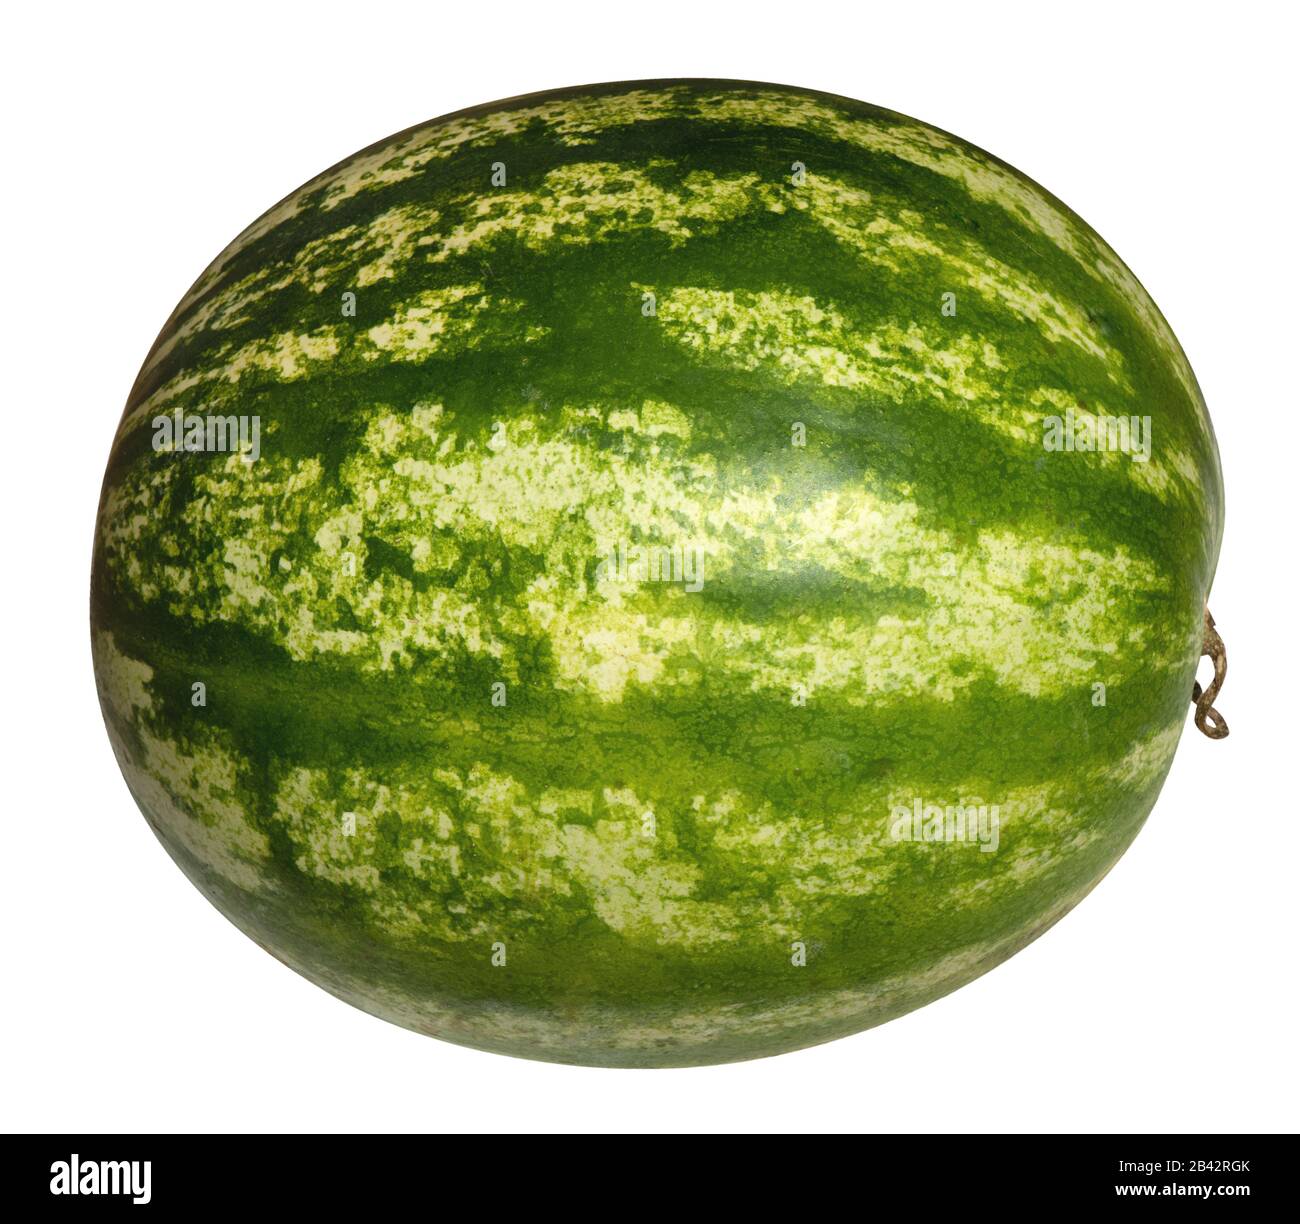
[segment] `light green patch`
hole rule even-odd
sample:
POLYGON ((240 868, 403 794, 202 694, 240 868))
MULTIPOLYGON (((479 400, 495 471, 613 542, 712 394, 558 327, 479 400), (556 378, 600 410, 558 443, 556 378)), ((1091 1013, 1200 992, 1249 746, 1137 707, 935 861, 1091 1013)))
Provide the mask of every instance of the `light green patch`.
POLYGON ((646 1051, 655 1050, 655 1065, 683 1065, 715 1061, 718 1048, 733 1048, 738 1058, 796 1048, 874 1026, 946 994, 975 979, 1041 935, 1080 902, 1099 882, 1095 879, 1065 895, 1044 912, 997 939, 971 944, 935 958, 924 967, 849 990, 812 994, 775 1004, 731 1005, 702 1009, 679 1000, 654 1019, 634 1019, 595 1007, 578 1018, 569 1012, 503 1007, 463 1008, 336 974, 324 983, 334 994, 359 1007, 416 1032, 480 1048, 506 1050, 528 1049, 538 1056, 564 1062, 582 1061, 603 1065, 645 1065, 646 1051))
POLYGON ((1150 296, 1132 273, 1114 253, 1102 246, 1095 265, 1098 275, 1119 291, 1143 324, 1146 334, 1155 340, 1163 356, 1169 363, 1189 402, 1196 410, 1200 427, 1208 434, 1212 429, 1208 410, 1186 355, 1169 325, 1150 296))
POLYGON ((946 344, 943 333, 910 322, 905 328, 892 323, 863 335, 833 307, 819 305, 812 297, 775 291, 751 292, 678 287, 661 295, 657 315, 668 334, 689 350, 724 360, 729 366, 748 371, 769 370, 791 383, 808 379, 827 386, 868 389, 898 401, 917 391, 939 398, 989 404, 1000 389, 992 377, 1003 366, 994 344, 965 334, 946 344))
POLYGON ((148 687, 154 675, 152 667, 119 651, 111 633, 99 631, 92 636, 96 675, 114 753, 135 797, 166 840, 227 881, 251 892, 267 886, 262 867, 271 855, 268 839, 248 822, 239 792, 239 758, 228 738, 217 730, 206 730, 186 740, 159 734, 153 726, 154 699, 148 687))
POLYGON ((1050 696, 1087 681, 1121 682, 1132 668, 1182 668, 1187 659, 1150 650, 1143 625, 1114 617, 1115 601, 1164 588, 1157 570, 1120 547, 1109 552, 1023 533, 983 531, 973 543, 922 523, 920 507, 902 491, 845 488, 805 506, 783 504, 781 482, 718 489, 703 459, 639 459, 542 431, 542 421, 516 420, 509 444, 497 452, 460 438, 439 405, 427 405, 406 418, 379 411, 336 486, 322 486, 316 461, 293 465, 271 457, 243 465, 236 456, 196 477, 196 493, 179 520, 167 514, 169 476, 143 468, 115 490, 103 540, 108 566, 147 598, 165 598, 172 613, 200 624, 228 620, 268 634, 296 658, 348 653, 381 670, 411 663, 417 651, 454 659, 456 649, 497 659, 507 680, 517 673, 508 634, 523 633, 547 640, 560 687, 618 702, 629 685, 688 684, 692 673, 670 670, 672 660, 695 655, 743 690, 833 692, 854 706, 888 695, 926 695, 947 701, 984 676, 1027 696, 1050 696), (639 586, 594 569, 620 543, 637 539, 694 549, 706 583, 726 584, 758 555, 767 571, 811 563, 850 582, 922 592, 928 602, 913 615, 815 617, 764 625, 703 602, 677 585, 651 614, 634 599, 639 586), (390 569, 365 578, 366 539, 378 537, 409 555, 418 572, 433 573, 464 563, 481 541, 498 539, 547 559, 522 601, 496 610, 470 582, 423 589, 390 569), (272 558, 304 530, 319 549, 272 584, 272 558), (197 554, 187 539, 214 532, 221 549, 180 567, 167 558, 197 554), (1034 599, 1037 589, 1059 592, 1051 606, 1034 599))
MULTIPOLYGON (((635 123, 670 115, 682 109, 683 91, 677 88, 630 91, 605 97, 559 99, 505 110, 455 117, 427 125, 351 159, 304 186, 298 195, 323 191, 321 207, 331 210, 359 193, 396 184, 414 177, 433 161, 446 159, 466 147, 515 138, 537 123, 562 145, 578 145, 589 142, 593 135, 612 126, 635 123)), ((483 169, 484 190, 490 190, 490 168, 485 162, 483 169)))
POLYGON ((368 329, 366 335, 373 348, 366 354, 372 358, 384 353, 397 360, 415 361, 447 347, 455 336, 467 341, 472 336, 476 316, 488 310, 492 304, 481 283, 473 283, 442 289, 428 290, 400 306, 389 320, 368 329))
POLYGON ((1186 720, 1185 715, 1181 715, 1162 729, 1136 742, 1128 752, 1105 771, 1109 781, 1135 791, 1146 790, 1162 780, 1172 761, 1186 720))
MULTIPOLYGON (((509 330, 500 325, 521 315, 522 303, 490 295, 479 282, 427 290, 397 305, 390 317, 360 333, 345 325, 326 326, 309 333, 282 333, 235 348, 231 343, 205 358, 202 364, 182 370, 125 414, 117 435, 119 444, 130 430, 184 404, 187 411, 219 411, 226 399, 237 396, 241 383, 247 378, 294 382, 356 359, 368 363, 419 362, 431 356, 470 351, 488 345, 502 345, 508 332, 510 344, 525 344, 545 336, 547 327, 521 321, 509 330), (195 405, 191 402, 198 391, 205 397, 195 405), (483 330, 484 319, 492 322, 490 331, 483 330)), ((263 432, 275 426, 269 421, 263 432)))
MULTIPOLYGON (((870 193, 828 176, 813 175, 792 197, 792 207, 805 211, 867 265, 884 268, 900 276, 915 275, 910 266, 919 258, 933 262, 937 273, 930 273, 931 283, 955 290, 970 288, 987 301, 1004 308, 1056 340, 1070 344, 1104 363, 1116 380, 1124 358, 1104 340, 1083 311, 1046 290, 1028 275, 991 256, 982 246, 927 219, 923 214, 889 199, 874 200, 870 193)), ((934 303, 916 303, 917 311, 934 308, 934 303)))
MULTIPOLYGON (((1096 421, 1098 415, 1081 406, 1077 396, 1055 387, 1041 386, 1024 405, 1006 401, 1002 374, 1007 365, 994 343, 967 333, 913 322, 904 327, 891 323, 863 332, 832 306, 823 306, 810 297, 776 292, 736 292, 685 286, 668 290, 659 298, 658 317, 667 334, 691 353, 749 372, 761 371, 793 385, 805 381, 831 387, 867 390, 900 403, 918 394, 1032 450, 1043 450, 1044 416, 1072 411, 1077 419, 1096 421)), ((1162 442, 1150 461, 1141 462, 1124 452, 1091 451, 1086 459, 1116 471, 1164 500, 1180 496, 1200 502, 1201 490, 1195 464, 1184 450, 1162 442)))
POLYGON ((444 235, 433 233, 426 240, 437 248, 430 258, 434 263, 477 250, 505 234, 540 252, 562 243, 590 243, 652 229, 680 245, 696 233, 712 229, 765 204, 757 175, 722 177, 698 170, 684 175, 680 192, 657 186, 649 173, 670 163, 653 161, 647 170, 611 163, 583 163, 563 166, 547 173, 537 189, 486 194, 470 198, 469 209, 471 219, 444 235))
POLYGON ((122 764, 137 800, 153 816, 165 837, 179 844, 193 859, 243 890, 256 891, 267 887, 262 865, 270 858, 270 843, 264 835, 250 824, 238 792, 240 760, 232 745, 215 730, 188 740, 164 738, 138 727, 144 758, 122 764))
POLYGON ((153 670, 145 662, 130 658, 117 649, 113 636, 109 631, 97 630, 92 633, 92 650, 96 680, 101 701, 121 725, 134 725, 139 713, 149 713, 153 707, 153 699, 148 689, 148 685, 153 676, 153 670))
POLYGON ((181 371, 143 400, 124 416, 118 432, 119 441, 131 427, 171 411, 174 402, 186 393, 199 388, 217 395, 221 384, 234 385, 249 375, 266 375, 284 382, 300 380, 338 355, 348 338, 341 328, 325 327, 309 333, 284 332, 237 347, 229 343, 206 359, 202 366, 181 371))
POLYGON ((263 306, 268 298, 298 286, 318 294, 333 285, 340 291, 363 289, 398 274, 422 240, 435 228, 439 212, 413 204, 389 209, 366 224, 345 227, 306 242, 293 258, 270 262, 200 301, 168 338, 154 349, 144 369, 151 370, 167 359, 179 344, 190 341, 207 330, 224 331, 248 322, 254 309, 263 306))
POLYGON ((229 264, 245 249, 278 229, 281 225, 299 215, 304 205, 302 189, 278 203, 241 232, 209 266, 177 306, 174 317, 184 314, 193 304, 202 300, 222 279, 229 264))
MULTIPOLYGON (((396 780, 375 778, 362 771, 294 770, 277 791, 274 817, 294 842, 298 869, 365 895, 375 920, 395 933, 457 941, 521 935, 559 899, 586 895, 602 923, 626 938, 662 946, 706 947, 746 939, 787 941, 842 901, 886 889, 916 850, 890 838, 890 808, 924 789, 920 784, 888 794, 869 785, 852 795, 843 810, 780 814, 767 800, 752 805, 734 790, 701 791, 693 802, 698 832, 708 836, 706 853, 685 854, 673 833, 673 812, 659 810, 650 836, 643 819, 652 805, 628 788, 606 788, 599 798, 602 818, 589 820, 596 796, 582 792, 530 794, 517 779, 477 764, 465 774, 443 770, 436 786, 404 770, 396 780), (703 863, 715 856, 729 871, 772 882, 767 890, 705 899, 703 863), (379 872, 382 865, 403 867, 411 887, 379 872), (452 893, 464 902, 448 907, 442 899, 452 893), (344 813, 352 812, 355 828, 348 834, 344 813)), ((1016 854, 985 854, 975 845, 940 844, 921 848, 931 856, 960 855, 972 866, 944 883, 937 876, 933 900, 936 912, 967 905, 978 896, 1022 887, 1090 842, 1086 826, 1095 809, 1060 806, 1071 793, 1056 783, 989 797, 968 783, 961 788, 964 803, 1001 803, 1004 831, 1030 835, 1016 854)))
MULTIPOLYGON (((1098 449, 1053 453, 1053 461, 1084 463, 1123 474, 1134 483, 1164 501, 1184 500, 1200 511, 1204 508, 1205 494, 1195 462, 1185 450, 1155 433, 1159 426, 1154 418, 1148 417, 1146 427, 1150 458, 1135 457, 1133 445, 1128 450, 1098 445, 1098 449)), ((1034 390, 1027 399, 1032 408, 1022 413, 1023 427, 1017 427, 1010 416, 1003 419, 1003 431, 1030 444, 1043 445, 1046 418, 1054 417, 1063 423, 1068 412, 1079 429, 1086 429, 1092 439, 1108 439, 1120 414, 1108 405, 1094 400, 1089 408, 1076 397, 1057 388, 1044 386, 1034 390)))

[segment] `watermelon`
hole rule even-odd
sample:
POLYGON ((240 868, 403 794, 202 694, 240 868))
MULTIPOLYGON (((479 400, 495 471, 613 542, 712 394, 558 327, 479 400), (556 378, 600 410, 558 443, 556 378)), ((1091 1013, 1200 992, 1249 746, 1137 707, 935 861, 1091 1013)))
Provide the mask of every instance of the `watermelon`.
POLYGON ((1158 795, 1187 715, 1222 529, 1222 483, 1209 415, 1178 340, 1132 273, 1087 224, 1024 175, 960 139, 897 114, 810 90, 720 80, 665 80, 564 89, 460 111, 380 142, 319 175, 255 221, 214 260, 171 315, 132 388, 107 467, 94 544, 91 627, 95 674, 111 743, 134 798, 168 853, 213 904, 264 949, 341 999, 412 1030, 486 1050, 569 1063, 618 1066, 694 1065, 776 1054, 866 1029, 936 999, 994 967, 1048 929, 1098 883, 1136 835, 1158 795))

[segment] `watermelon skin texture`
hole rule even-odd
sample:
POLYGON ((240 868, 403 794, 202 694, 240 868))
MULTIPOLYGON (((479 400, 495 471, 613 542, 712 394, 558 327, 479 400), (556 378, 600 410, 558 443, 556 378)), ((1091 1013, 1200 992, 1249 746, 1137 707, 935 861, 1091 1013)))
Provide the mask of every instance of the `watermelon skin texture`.
POLYGON ((852 100, 784 86, 695 79, 582 87, 503 101, 432 121, 361 151, 293 193, 233 240, 178 306, 144 364, 115 437, 96 526, 91 644, 106 727, 134 798, 170 855, 217 908, 273 955, 340 998, 388 1020, 448 1041, 524 1057, 607 1066, 695 1065, 776 1054, 866 1029, 936 999, 1002 962, 1069 911, 1122 855, 1154 804, 1185 720, 1222 528, 1222 483, 1209 416, 1182 349, 1144 289, 1099 236, 1059 201, 1006 164, 935 128, 852 100), (1045 449, 1046 416, 1150 418, 1150 453, 1045 449), (259 419, 259 456, 168 447, 158 419, 178 413, 259 419), (897 813, 919 806, 997 807, 997 850, 970 839, 906 836, 897 813), (698 589, 666 562, 657 582, 635 560, 641 548, 676 548, 700 564, 698 589))

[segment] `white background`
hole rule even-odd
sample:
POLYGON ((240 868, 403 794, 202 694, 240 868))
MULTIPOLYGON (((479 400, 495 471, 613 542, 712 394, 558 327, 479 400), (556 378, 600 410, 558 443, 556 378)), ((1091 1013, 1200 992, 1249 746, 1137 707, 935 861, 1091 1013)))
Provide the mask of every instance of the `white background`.
POLYGON ((24 5, 9 12, 3 74, 5 471, 3 482, 4 743, 0 1125, 8 1130, 851 1131, 1295 1131, 1298 880, 1296 543, 1297 329, 1295 31, 1282 4, 1038 4, 602 3, 407 5, 403 4, 24 5), (352 1010, 284 968, 225 922, 171 863, 135 808, 112 758, 95 699, 88 646, 87 595, 92 528, 103 465, 131 381, 162 322, 201 269, 251 219, 307 178, 362 146, 423 119, 491 99, 586 81, 689 75, 772 80, 855 96, 932 122, 1001 155, 1064 199, 1108 239, 1153 294, 1188 352, 1216 421, 1227 488, 1227 531, 1211 604, 1230 649, 1231 675, 1221 702, 1233 734, 1217 744, 1189 729, 1149 826, 1100 888, 1048 935, 978 982, 886 1027, 804 1052, 748 1064, 679 1071, 594 1071, 507 1059, 431 1041, 352 1010))

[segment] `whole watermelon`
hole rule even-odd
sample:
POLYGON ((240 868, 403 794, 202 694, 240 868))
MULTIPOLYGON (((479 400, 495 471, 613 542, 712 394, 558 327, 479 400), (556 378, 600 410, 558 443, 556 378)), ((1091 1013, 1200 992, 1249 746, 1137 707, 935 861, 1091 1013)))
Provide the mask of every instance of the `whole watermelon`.
POLYGON ((1211 423, 1185 356, 1151 299, 1109 247, 1061 202, 994 157, 924 124, 841 97, 773 85, 671 79, 560 90, 464 110, 380 142, 312 180, 247 228, 206 270, 164 327, 131 392, 107 468, 95 539, 91 613, 95 669, 108 732, 133 796, 171 856, 221 911, 264 948, 341 999, 408 1028, 478 1048, 556 1061, 619 1066, 690 1065, 776 1054, 877 1025, 966 984, 1038 937, 1081 899, 1124 852, 1154 803, 1183 727, 1221 535, 1222 487, 1211 423))

